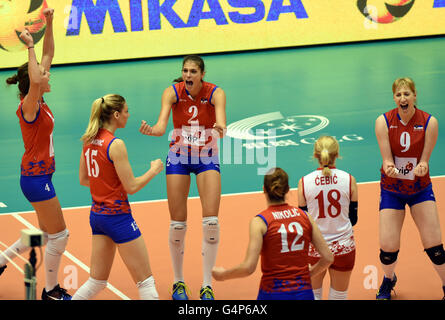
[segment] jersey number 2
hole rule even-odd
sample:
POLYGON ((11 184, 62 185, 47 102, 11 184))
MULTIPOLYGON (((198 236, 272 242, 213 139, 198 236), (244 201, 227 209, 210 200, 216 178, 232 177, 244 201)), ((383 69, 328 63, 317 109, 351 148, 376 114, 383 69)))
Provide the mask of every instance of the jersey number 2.
POLYGON ((88 174, 88 176, 97 177, 98 177, 99 173, 99 166, 95 158, 97 156, 98 150, 91 150, 88 148, 84 155, 85 155, 86 162, 88 174))

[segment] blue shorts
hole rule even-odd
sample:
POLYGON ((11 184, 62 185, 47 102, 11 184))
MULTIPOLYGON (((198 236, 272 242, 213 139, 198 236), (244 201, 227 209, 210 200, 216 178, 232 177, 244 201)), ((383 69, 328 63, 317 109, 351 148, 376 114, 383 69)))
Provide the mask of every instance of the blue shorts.
POLYGON ((166 161, 166 175, 173 174, 190 175, 191 172, 197 175, 202 172, 209 170, 214 170, 220 173, 220 168, 218 154, 210 157, 198 157, 200 156, 193 157, 189 155, 178 154, 173 152, 169 152, 166 161))
POLYGON ((304 290, 289 292, 270 292, 270 293, 260 290, 257 297, 257 300, 314 300, 315 298, 312 289, 306 289, 308 290, 304 290))
POLYGON ((92 235, 105 235, 109 237, 116 243, 123 243, 131 241, 137 238, 142 235, 135 221, 130 213, 124 214, 115 214, 111 215, 107 214, 97 214, 90 211, 90 225, 92 229, 92 235))
POLYGON ((431 184, 421 191, 417 193, 409 195, 392 192, 381 188, 380 203, 379 210, 388 209, 404 210, 406 205, 410 207, 416 204, 426 201, 436 201, 432 188, 432 184, 431 184))
POLYGON ((20 181, 20 185, 23 193, 29 202, 36 202, 48 200, 54 198, 56 195, 54 187, 51 180, 52 178, 52 172, 51 174, 34 176, 21 176, 20 181))

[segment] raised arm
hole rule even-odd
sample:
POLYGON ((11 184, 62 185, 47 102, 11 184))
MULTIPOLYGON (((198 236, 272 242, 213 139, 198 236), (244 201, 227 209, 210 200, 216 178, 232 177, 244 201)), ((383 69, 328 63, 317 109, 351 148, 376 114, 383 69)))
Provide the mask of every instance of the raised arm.
POLYGON ((20 38, 24 41, 28 48, 28 72, 30 83, 28 92, 24 98, 22 106, 22 109, 25 120, 30 122, 34 120, 36 116, 38 109, 38 101, 41 95, 40 90, 40 85, 42 78, 37 61, 34 47, 34 43, 33 39, 27 28, 20 34, 20 38))
POLYGON ((126 192, 130 194, 134 194, 141 189, 155 176, 162 171, 163 167, 163 162, 159 159, 151 161, 151 166, 149 170, 139 177, 135 177, 130 164, 128 158, 127 150, 124 142, 119 139, 115 139, 111 144, 109 148, 110 159, 113 161, 117 174, 126 192))
POLYGON ((54 55, 55 48, 53 32, 53 23, 54 9, 50 8, 46 8, 43 12, 46 20, 46 27, 43 44, 43 51, 42 55, 41 64, 46 71, 50 70, 52 62, 54 55))
POLYGON ((418 164, 414 170, 414 174, 417 176, 423 176, 427 174, 429 167, 429 160, 438 138, 438 123, 437 119, 431 116, 427 129, 425 133, 425 142, 423 151, 420 160, 418 164))
POLYGON ((263 236, 267 229, 265 224, 262 219, 258 217, 254 217, 251 221, 250 226, 250 237, 248 246, 246 254, 243 262, 237 266, 229 269, 226 269, 222 267, 213 267, 212 274, 215 279, 219 281, 222 281, 236 278, 245 277, 253 273, 256 269, 263 243, 263 236))
POLYGON ((139 131, 143 134, 153 136, 161 136, 165 134, 165 133, 169 118, 172 104, 174 104, 177 100, 175 91, 172 86, 170 86, 164 90, 161 101, 161 110, 158 119, 157 123, 152 127, 143 119, 139 131))
POLYGON ((383 164, 383 169, 386 175, 390 177, 395 177, 397 174, 391 149, 386 121, 383 115, 382 115, 377 118, 375 125, 375 132, 382 158, 383 164))

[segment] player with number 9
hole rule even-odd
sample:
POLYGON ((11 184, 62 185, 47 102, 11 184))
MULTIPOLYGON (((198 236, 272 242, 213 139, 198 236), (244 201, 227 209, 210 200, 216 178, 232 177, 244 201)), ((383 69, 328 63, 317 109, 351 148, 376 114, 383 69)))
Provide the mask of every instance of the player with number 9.
POLYGON ((93 201, 90 214, 90 225, 92 229, 92 248, 90 278, 79 288, 73 296, 73 300, 88 300, 93 298, 107 286, 107 282, 117 248, 139 290, 139 295, 142 300, 155 300, 159 299, 149 262, 147 251, 144 240, 138 227, 132 216, 131 208, 128 200, 127 193, 133 194, 140 190, 164 168, 162 162, 158 159, 151 162, 151 167, 141 176, 135 177, 129 162, 125 144, 122 140, 115 137, 115 131, 120 128, 125 128, 129 115, 127 103, 121 95, 109 94, 95 100, 92 105, 90 118, 87 129, 82 137, 83 145, 79 168, 79 179, 81 184, 90 188, 93 201))
POLYGON ((202 58, 195 55, 186 56, 183 60, 181 77, 174 80, 175 84, 164 90, 161 103, 161 111, 156 124, 152 127, 143 120, 140 129, 141 133, 152 136, 161 136, 165 133, 170 114, 172 112, 174 130, 172 134, 170 146, 166 162, 167 197, 170 214, 169 245, 173 267, 174 279, 172 300, 188 300, 188 289, 184 281, 183 272, 184 241, 187 228, 187 201, 191 180, 190 173, 195 174, 202 207, 202 232, 203 280, 199 295, 201 300, 214 300, 214 294, 212 284, 211 270, 215 263, 219 240, 219 222, 218 218, 221 193, 221 182, 217 143, 217 139, 223 137, 226 129, 226 115, 225 111, 226 99, 223 89, 203 80, 205 73, 205 66, 202 58))
MULTIPOLYGON (((298 185, 298 202, 301 209, 307 211, 317 224, 335 257, 333 263, 329 268, 330 281, 329 300, 346 300, 347 296, 350 277, 355 263, 356 248, 352 227, 357 223, 358 193, 355 177, 344 171, 336 168, 336 160, 339 156, 339 142, 332 136, 321 136, 314 144, 314 157, 318 162, 318 168, 300 179, 298 185)), ((323 281, 326 271, 312 278, 313 289, 316 300, 322 300, 323 281)), ((310 262, 315 263, 319 258, 319 253, 311 246, 309 250, 310 262)))
POLYGON ((375 131, 382 158, 381 177, 381 191, 379 212, 380 246, 380 259, 384 277, 376 298, 381 299, 391 299, 391 291, 395 286, 397 279, 394 272, 400 247, 401 232, 405 215, 406 204, 410 207, 411 215, 419 231, 422 242, 426 252, 441 279, 445 298, 445 252, 443 248, 439 219, 436 202, 429 173, 429 160, 438 137, 438 120, 426 112, 417 108, 417 93, 414 81, 410 78, 397 78, 392 85, 393 97, 396 107, 378 117, 375 124, 375 131))
POLYGON ((269 207, 257 215, 250 222, 250 239, 244 261, 237 266, 227 269, 218 266, 213 269, 213 277, 219 281, 248 276, 255 271, 260 255, 262 275, 257 300, 314 300, 311 282, 311 278, 323 273, 333 260, 333 256, 317 225, 311 217, 304 211, 286 203, 286 197, 289 191, 288 176, 282 168, 272 168, 264 177, 263 189, 269 207), (310 266, 308 253, 310 244, 314 246, 320 254, 320 258, 314 265, 310 266))

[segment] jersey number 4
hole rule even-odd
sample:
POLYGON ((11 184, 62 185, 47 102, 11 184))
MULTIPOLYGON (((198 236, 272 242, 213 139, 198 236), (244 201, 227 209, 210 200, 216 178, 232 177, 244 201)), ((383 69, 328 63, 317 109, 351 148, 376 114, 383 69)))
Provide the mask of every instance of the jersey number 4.
POLYGON ((86 161, 88 176, 97 177, 99 176, 99 166, 95 158, 97 156, 98 150, 92 150, 90 151, 89 147, 86 152, 84 154, 86 161))

